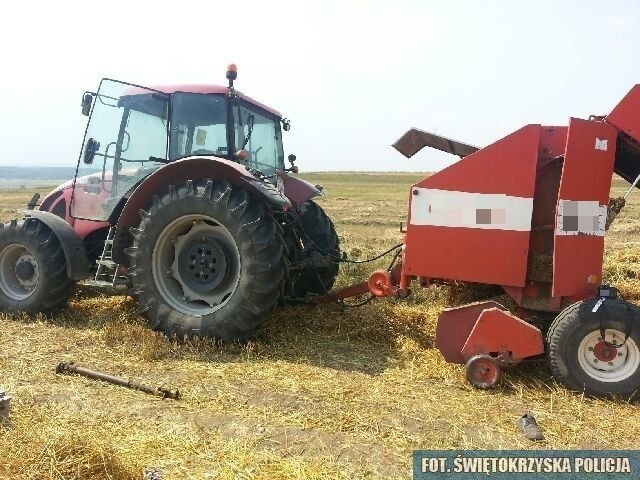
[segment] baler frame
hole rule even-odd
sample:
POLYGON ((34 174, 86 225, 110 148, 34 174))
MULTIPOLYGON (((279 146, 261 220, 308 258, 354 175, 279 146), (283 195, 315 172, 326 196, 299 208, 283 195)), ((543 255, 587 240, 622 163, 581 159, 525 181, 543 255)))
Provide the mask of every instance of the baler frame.
MULTIPOLYGON (((439 315, 436 332, 436 345, 448 362, 466 364, 468 378, 476 387, 489 388, 498 384, 502 367, 514 365, 526 359, 542 359, 547 350, 542 330, 525 320, 540 312, 551 313, 566 322, 566 311, 579 304, 583 321, 592 321, 587 306, 596 314, 605 299, 601 294, 605 231, 620 210, 630 192, 640 182, 640 85, 635 85, 608 116, 592 116, 587 120, 571 118, 568 126, 527 125, 483 149, 413 128, 403 135, 393 146, 406 157, 411 157, 426 145, 459 156, 459 161, 411 186, 409 193, 409 209, 400 262, 395 268, 373 272, 366 281, 329 293, 320 302, 334 301, 368 293, 375 297, 405 298, 410 294, 409 285, 416 279, 423 288, 434 282, 470 282, 500 286, 518 306, 516 316, 497 302, 486 301, 449 308, 439 315), (608 200, 613 172, 632 183, 624 198, 608 200)), ((629 306, 628 326, 635 329, 637 307, 629 306)), ((602 391, 590 387, 592 394, 617 394, 615 387, 602 391)), ((608 343, 605 336, 599 340, 607 348, 622 348, 608 343)))

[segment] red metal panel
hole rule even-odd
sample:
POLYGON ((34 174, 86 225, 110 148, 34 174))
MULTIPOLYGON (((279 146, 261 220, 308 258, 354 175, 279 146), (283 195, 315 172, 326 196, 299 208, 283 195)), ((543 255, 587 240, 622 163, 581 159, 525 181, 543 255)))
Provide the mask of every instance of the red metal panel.
POLYGON ((566 144, 566 140, 568 131, 568 127, 564 126, 541 126, 541 133, 539 145, 539 157, 545 159, 550 159, 564 154, 566 144))
POLYGON ((528 125, 492 144, 466 157, 454 164, 424 179, 414 186, 455 191, 486 193, 496 193, 529 198, 533 197, 535 174, 540 134, 540 125, 528 125))
POLYGON ((616 106, 606 118, 607 122, 613 125, 638 141, 640 141, 640 84, 636 84, 616 106))
MULTIPOLYGON (((455 226, 417 225, 409 223, 407 228, 405 258, 405 272, 410 275, 524 287, 527 264, 530 232, 521 230, 468 228, 455 226)), ((485 194, 500 194, 528 199, 533 198, 540 133, 540 125, 529 125, 470 155, 453 165, 417 183, 410 191, 409 219, 412 219, 412 191, 417 187, 457 192, 467 192, 485 194)))
MULTIPOLYGON (((558 203, 568 200, 575 201, 596 201, 601 205, 607 206, 613 170, 617 132, 613 126, 604 123, 571 118, 558 199, 558 203)), ((592 274, 601 282, 604 244, 604 234, 595 234, 562 235, 560 231, 557 217, 554 242, 552 294, 557 297, 562 296, 583 297, 595 294, 596 286, 588 283, 588 279, 592 274)))
POLYGON ((446 361, 450 363, 455 363, 464 364, 466 360, 462 355, 462 350, 469 336, 481 313, 485 310, 494 308, 501 309, 500 305, 492 301, 480 302, 444 310, 439 316, 436 328, 436 345, 446 361))
POLYGON ((495 308, 491 308, 481 313, 462 350, 462 355, 466 360, 477 354, 510 354, 511 359, 518 360, 538 355, 544 353, 544 344, 540 330, 532 325, 502 310, 495 308))
POLYGON ((408 229, 405 253, 405 271, 408 275, 501 285, 524 286, 526 273, 530 232, 516 231, 486 230, 467 228, 459 228, 432 226, 417 226, 408 229))

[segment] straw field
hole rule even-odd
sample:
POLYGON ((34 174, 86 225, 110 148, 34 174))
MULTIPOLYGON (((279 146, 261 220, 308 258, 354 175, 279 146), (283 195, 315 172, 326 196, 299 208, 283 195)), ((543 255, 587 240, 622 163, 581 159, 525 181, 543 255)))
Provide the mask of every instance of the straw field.
MULTIPOLYGON (((381 300, 361 308, 342 309, 334 305, 279 308, 254 340, 245 345, 218 346, 206 341, 177 344, 147 329, 132 300, 122 296, 111 297, 79 285, 68 308, 53 318, 30 318, 0 314, 0 387, 13 395, 12 424, 0 429, 0 479, 141 479, 145 470, 156 469, 164 479, 296 479, 409 478, 413 449, 520 448, 640 448, 639 407, 624 400, 593 400, 567 391, 554 383, 545 365, 522 366, 506 373, 501 387, 491 392, 476 391, 465 382, 463 367, 444 363, 434 345, 434 323, 441 308, 461 300, 460 293, 444 286, 417 292, 406 301, 381 300), (54 374, 57 362, 73 361, 126 378, 179 389, 184 397, 180 401, 164 400, 82 378, 54 374), (547 440, 533 445, 515 429, 515 419, 529 410, 536 416, 547 440)), ((422 176, 418 174, 331 174, 307 174, 312 182, 324 184, 327 196, 319 201, 335 221, 344 248, 351 257, 364 258, 400 242, 399 223, 405 221, 408 186, 422 176)), ((606 280, 618 286, 627 299, 640 303, 640 195, 635 193, 612 227, 607 238, 606 280)), ((30 190, 0 191, 0 221, 12 218, 16 209, 30 199, 30 190)), ((343 266, 339 282, 343 285, 365 277, 371 269, 386 265, 383 260, 375 266, 343 266)), ((618 196, 627 183, 615 178, 612 196, 618 196)))

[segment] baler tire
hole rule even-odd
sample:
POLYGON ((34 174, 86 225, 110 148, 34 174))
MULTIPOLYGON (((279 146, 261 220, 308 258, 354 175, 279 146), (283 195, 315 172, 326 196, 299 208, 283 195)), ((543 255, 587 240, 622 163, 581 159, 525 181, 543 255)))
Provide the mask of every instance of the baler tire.
POLYGON ((317 267, 309 266, 304 268, 298 273, 294 283, 294 297, 304 298, 307 293, 318 294, 324 294, 332 288, 339 271, 340 241, 332 221, 322 208, 310 199, 300 205, 299 225, 296 227, 300 230, 299 234, 303 242, 307 244, 307 253, 316 252, 322 255, 330 254, 331 258, 336 259, 327 267, 317 267))
MULTIPOLYGON (((169 186, 169 192, 160 198, 156 196, 147 211, 140 211, 141 220, 137 228, 132 228, 133 246, 126 249, 131 265, 128 274, 132 283, 130 294, 138 301, 140 308, 152 328, 178 338, 198 336, 214 338, 224 341, 236 341, 251 337, 275 305, 281 295, 285 275, 282 238, 269 207, 254 198, 245 190, 227 182, 206 179, 195 182, 189 181, 177 188, 169 186), (206 217, 202 222, 205 228, 213 222, 217 227, 222 226, 235 245, 235 251, 230 253, 234 246, 227 243, 220 246, 224 257, 234 269, 233 273, 224 266, 222 281, 231 285, 222 300, 214 306, 187 298, 183 312, 177 309, 174 297, 168 298, 161 275, 170 273, 158 270, 153 251, 161 246, 161 235, 170 224, 192 216, 206 217), (232 274, 238 280, 227 281, 232 274), (203 309, 201 314, 196 313, 199 308, 203 309)), ((176 289, 184 289, 187 282, 180 273, 181 280, 176 280, 176 289)), ((219 287, 211 283, 210 292, 219 287)))
POLYGON ((555 379, 570 390, 594 397, 611 397, 616 396, 628 399, 640 393, 640 308, 624 301, 608 299, 600 307, 603 311, 602 325, 607 336, 604 340, 610 341, 609 334, 619 336, 622 341, 629 327, 629 322, 633 322, 630 335, 626 343, 615 349, 615 358, 610 362, 596 359, 596 353, 602 337, 600 333, 601 323, 599 315, 591 312, 598 299, 593 299, 574 303, 561 312, 553 322, 547 334, 547 357, 549 366, 555 379), (597 345, 590 346, 589 341, 597 345))
POLYGON ((53 231, 38 219, 29 218, 0 225, 0 296, 0 310, 6 312, 24 312, 30 315, 39 313, 52 314, 64 307, 70 297, 74 283, 67 275, 67 263, 61 243, 53 231), (32 269, 31 276, 35 284, 32 289, 26 288, 15 271, 11 272, 11 264, 15 265, 23 259, 28 259, 32 269))

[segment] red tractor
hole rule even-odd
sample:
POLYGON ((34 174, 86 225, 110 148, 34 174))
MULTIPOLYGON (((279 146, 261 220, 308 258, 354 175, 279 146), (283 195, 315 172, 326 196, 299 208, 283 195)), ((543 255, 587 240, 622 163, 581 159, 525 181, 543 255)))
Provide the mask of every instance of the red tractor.
POLYGON ((52 313, 65 305, 75 282, 86 280, 94 286, 128 289, 153 328, 171 335, 205 336, 231 340, 249 337, 279 300, 329 291, 338 272, 339 241, 331 220, 312 199, 322 194, 322 188, 288 174, 297 171, 294 155, 289 155, 290 167, 285 167, 281 132, 290 130, 290 122, 278 112, 233 89, 237 68, 231 64, 227 72, 228 86, 204 85, 175 85, 148 88, 103 78, 97 92, 83 94, 82 111, 89 119, 74 179, 54 189, 37 207, 38 195, 34 196, 22 218, 0 226, 0 306, 1 310, 52 313))

